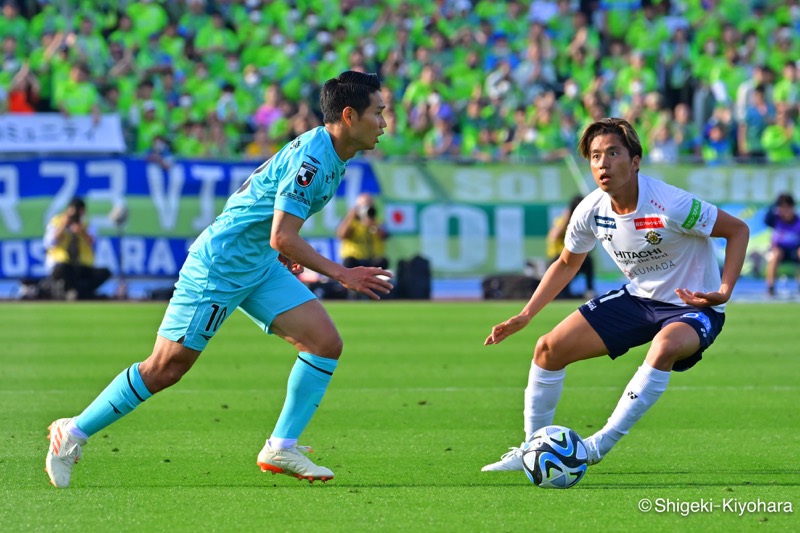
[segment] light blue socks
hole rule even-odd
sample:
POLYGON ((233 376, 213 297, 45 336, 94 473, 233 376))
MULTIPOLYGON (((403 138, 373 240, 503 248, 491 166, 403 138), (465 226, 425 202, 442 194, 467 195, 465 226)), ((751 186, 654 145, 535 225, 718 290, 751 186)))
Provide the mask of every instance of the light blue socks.
POLYGON ((272 445, 279 448, 287 448, 296 444, 297 440, 310 421, 322 399, 338 363, 338 360, 326 358, 304 352, 300 352, 288 380, 286 400, 270 440, 272 445))
POLYGON ((92 435, 116 421, 132 411, 143 402, 152 396, 145 385, 139 372, 139 363, 135 363, 117 376, 81 414, 73 419, 70 430, 78 436, 84 438, 92 435), (79 431, 74 431, 73 426, 79 431))
MULTIPOLYGON (((288 379, 286 400, 271 438, 282 447, 295 443, 310 421, 321 401, 338 363, 337 360, 321 357, 301 351, 288 379)), ((152 396, 143 381, 139 372, 139 363, 136 363, 118 375, 84 411, 72 420, 71 431, 80 437, 85 438, 94 434, 131 412, 143 402, 152 396)))

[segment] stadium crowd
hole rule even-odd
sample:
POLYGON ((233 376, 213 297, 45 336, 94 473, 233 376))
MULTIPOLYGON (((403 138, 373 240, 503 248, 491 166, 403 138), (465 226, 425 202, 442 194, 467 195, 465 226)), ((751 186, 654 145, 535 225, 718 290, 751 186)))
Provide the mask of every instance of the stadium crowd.
POLYGON ((73 115, 120 114, 130 152, 166 160, 172 157, 265 159, 291 138, 321 122, 317 101, 321 82, 347 69, 379 72, 385 87, 387 131, 372 157, 435 157, 487 161, 555 160, 573 152, 583 126, 604 116, 626 117, 643 135, 644 152, 652 162, 693 161, 711 165, 735 162, 800 162, 800 60, 800 2, 796 0, 434 0, 298 0, 285 2, 254 0, 202 0, 156 1, 0 0, 0 112, 24 113, 50 111, 73 115))

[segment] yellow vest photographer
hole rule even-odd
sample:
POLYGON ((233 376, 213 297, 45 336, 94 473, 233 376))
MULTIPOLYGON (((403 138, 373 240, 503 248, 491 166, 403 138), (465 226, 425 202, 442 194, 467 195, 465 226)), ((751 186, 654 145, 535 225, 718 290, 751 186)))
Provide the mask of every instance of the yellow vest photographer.
POLYGON ((93 298, 97 289, 112 276, 107 268, 94 268, 94 238, 84 220, 86 208, 82 199, 74 198, 68 205, 64 212, 53 217, 47 227, 44 239, 44 245, 47 252, 45 264, 50 274, 50 290, 52 298, 72 300, 93 298))
POLYGON ((373 196, 368 193, 363 193, 358 196, 355 204, 348 212, 337 229, 337 236, 341 241, 341 250, 342 264, 349 268, 356 266, 376 266, 384 269, 388 268, 388 260, 385 256, 385 241, 389 236, 384 226, 379 222, 373 196))

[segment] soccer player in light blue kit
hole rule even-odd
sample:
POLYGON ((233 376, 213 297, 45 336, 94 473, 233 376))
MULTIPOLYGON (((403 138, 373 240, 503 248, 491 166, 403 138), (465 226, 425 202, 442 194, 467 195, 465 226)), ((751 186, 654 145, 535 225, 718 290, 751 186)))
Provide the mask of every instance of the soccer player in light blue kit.
POLYGON ((152 354, 146 360, 124 369, 78 417, 55 420, 50 426, 50 441, 45 468, 54 487, 68 487, 74 465, 89 437, 135 409, 154 394, 178 382, 198 358, 203 349, 233 311, 238 307, 266 332, 276 334, 295 346, 300 353, 289 376, 286 399, 274 430, 256 459, 264 472, 282 473, 311 481, 333 479, 333 471, 313 463, 303 452, 311 451, 297 442, 319 405, 338 362, 344 344, 328 314, 316 297, 295 276, 304 266, 338 281, 345 287, 376 299, 390 291, 390 272, 376 267, 346 268, 321 256, 298 234, 304 222, 311 215, 321 210, 335 195, 349 160, 360 151, 373 149, 386 126, 382 113, 385 108, 377 75, 348 71, 324 84, 320 97, 324 126, 306 132, 282 148, 275 156, 260 166, 229 200, 220 216, 193 242, 161 325, 152 354))

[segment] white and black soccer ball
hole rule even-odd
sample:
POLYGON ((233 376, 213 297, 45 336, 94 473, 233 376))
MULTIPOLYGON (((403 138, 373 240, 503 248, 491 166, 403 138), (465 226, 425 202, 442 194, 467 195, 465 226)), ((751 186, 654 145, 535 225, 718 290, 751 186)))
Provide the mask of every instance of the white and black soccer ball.
POLYGON ((551 425, 537 430, 526 443, 523 450, 522 460, 525 472, 530 480, 538 487, 566 489, 575 485, 583 478, 587 468, 588 454, 582 439, 575 431, 563 426, 551 425))

